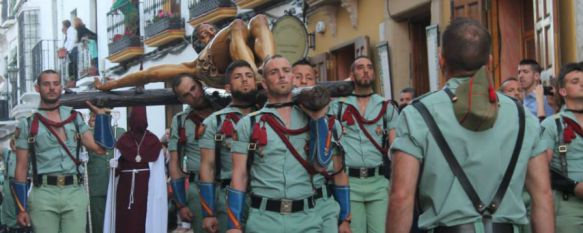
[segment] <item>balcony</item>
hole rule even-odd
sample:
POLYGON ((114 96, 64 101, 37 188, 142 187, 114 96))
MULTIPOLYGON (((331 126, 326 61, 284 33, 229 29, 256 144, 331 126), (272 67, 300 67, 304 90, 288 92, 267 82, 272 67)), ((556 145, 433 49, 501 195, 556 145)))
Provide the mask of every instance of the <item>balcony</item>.
POLYGON ((246 9, 253 9, 259 7, 268 3, 273 2, 269 0, 236 0, 236 4, 239 8, 246 9))
POLYGON ((129 1, 116 1, 110 12, 107 14, 108 26, 107 30, 108 34, 109 44, 108 43, 109 55, 108 60, 115 63, 125 62, 131 59, 133 59, 144 54, 144 50, 139 31, 139 7, 129 1), (120 4, 116 4, 119 2, 123 2, 120 4))
POLYGON ((214 24, 231 19, 235 17, 237 13, 237 7, 232 1, 228 0, 190 0, 189 8, 190 10, 190 18, 189 22, 192 26, 196 26, 202 23, 207 23, 214 24))
MULTIPOLYGON (((77 44, 78 52, 77 64, 78 72, 78 76, 80 80, 85 77, 96 76, 98 75, 97 64, 97 57, 92 57, 90 50, 90 46, 95 46, 95 41, 91 41, 86 39, 77 44)), ((94 56, 97 54, 92 55, 94 56)))
POLYGON ((60 57, 58 56, 58 52, 61 47, 62 42, 55 40, 41 40, 33 47, 32 52, 32 77, 36 77, 36 75, 40 74, 43 70, 50 69, 55 70, 61 74, 62 83, 67 83, 64 81, 68 80, 69 72, 68 68, 69 60, 68 56, 60 57))
POLYGON ((147 46, 154 47, 158 47, 184 38, 185 33, 183 20, 180 15, 180 0, 147 0, 145 10, 146 17, 147 19, 145 29, 145 36, 146 38, 144 42, 147 46))

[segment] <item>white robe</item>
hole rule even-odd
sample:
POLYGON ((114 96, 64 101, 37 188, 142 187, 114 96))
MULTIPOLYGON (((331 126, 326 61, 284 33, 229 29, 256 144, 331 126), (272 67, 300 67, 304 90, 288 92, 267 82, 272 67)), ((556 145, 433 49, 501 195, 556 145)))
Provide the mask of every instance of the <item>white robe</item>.
MULTIPOLYGON (((150 173, 148 187, 146 223, 146 233, 154 233, 167 232, 167 214, 168 208, 167 189, 165 179, 165 163, 163 150, 161 150, 156 162, 149 162, 150 173)), ((114 154, 114 158, 110 161, 110 176, 108 187, 106 209, 105 213, 103 233, 115 233, 116 213, 116 195, 118 180, 115 176, 115 172, 121 153, 116 149, 114 154)))

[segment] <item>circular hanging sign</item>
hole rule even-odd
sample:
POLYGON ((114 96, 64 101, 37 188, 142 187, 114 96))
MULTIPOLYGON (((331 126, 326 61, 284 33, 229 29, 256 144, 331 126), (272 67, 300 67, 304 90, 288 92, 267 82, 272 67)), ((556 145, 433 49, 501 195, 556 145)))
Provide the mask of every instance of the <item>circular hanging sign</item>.
POLYGON ((272 32, 274 37, 276 49, 276 54, 282 55, 289 60, 292 64, 306 56, 308 52, 308 32, 303 22, 294 16, 285 15, 279 18, 275 23, 272 29, 272 32))

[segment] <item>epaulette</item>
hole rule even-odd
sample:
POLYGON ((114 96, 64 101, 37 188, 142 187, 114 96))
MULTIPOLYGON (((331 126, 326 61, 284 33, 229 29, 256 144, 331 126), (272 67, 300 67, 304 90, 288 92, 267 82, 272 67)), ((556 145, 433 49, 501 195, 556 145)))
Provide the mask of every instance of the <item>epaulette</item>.
POLYGON ((440 89, 441 90, 431 91, 424 94, 413 99, 412 101, 418 101, 426 97, 439 92, 440 91, 442 90, 440 89))

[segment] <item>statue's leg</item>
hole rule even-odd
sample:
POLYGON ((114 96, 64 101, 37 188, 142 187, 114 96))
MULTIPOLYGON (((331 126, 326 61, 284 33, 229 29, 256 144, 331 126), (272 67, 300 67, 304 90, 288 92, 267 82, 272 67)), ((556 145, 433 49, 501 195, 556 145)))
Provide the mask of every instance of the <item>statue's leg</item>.
POLYGON ((160 82, 169 80, 174 77, 183 73, 187 73, 196 76, 196 70, 194 64, 196 62, 192 62, 188 63, 184 63, 176 65, 160 65, 149 68, 145 70, 132 73, 115 80, 113 80, 103 83, 97 79, 95 81, 95 86, 97 90, 107 91, 118 88, 125 87, 143 85, 152 82, 160 82))
POLYGON ((247 45, 248 38, 249 32, 244 22, 238 19, 236 19, 229 25, 230 29, 230 35, 231 41, 229 46, 230 50, 230 53, 232 60, 242 60, 247 61, 255 72, 257 71, 257 67, 255 63, 255 59, 252 51, 247 45))
MULTIPOLYGON (((272 34, 269 28, 267 16, 260 14, 251 19, 249 23, 250 31, 251 31, 251 35, 255 40, 254 46, 254 50, 256 55, 260 60, 260 65, 266 57, 271 56, 275 54, 275 42, 272 34)), ((289 62, 294 62, 293 60, 289 62)))

